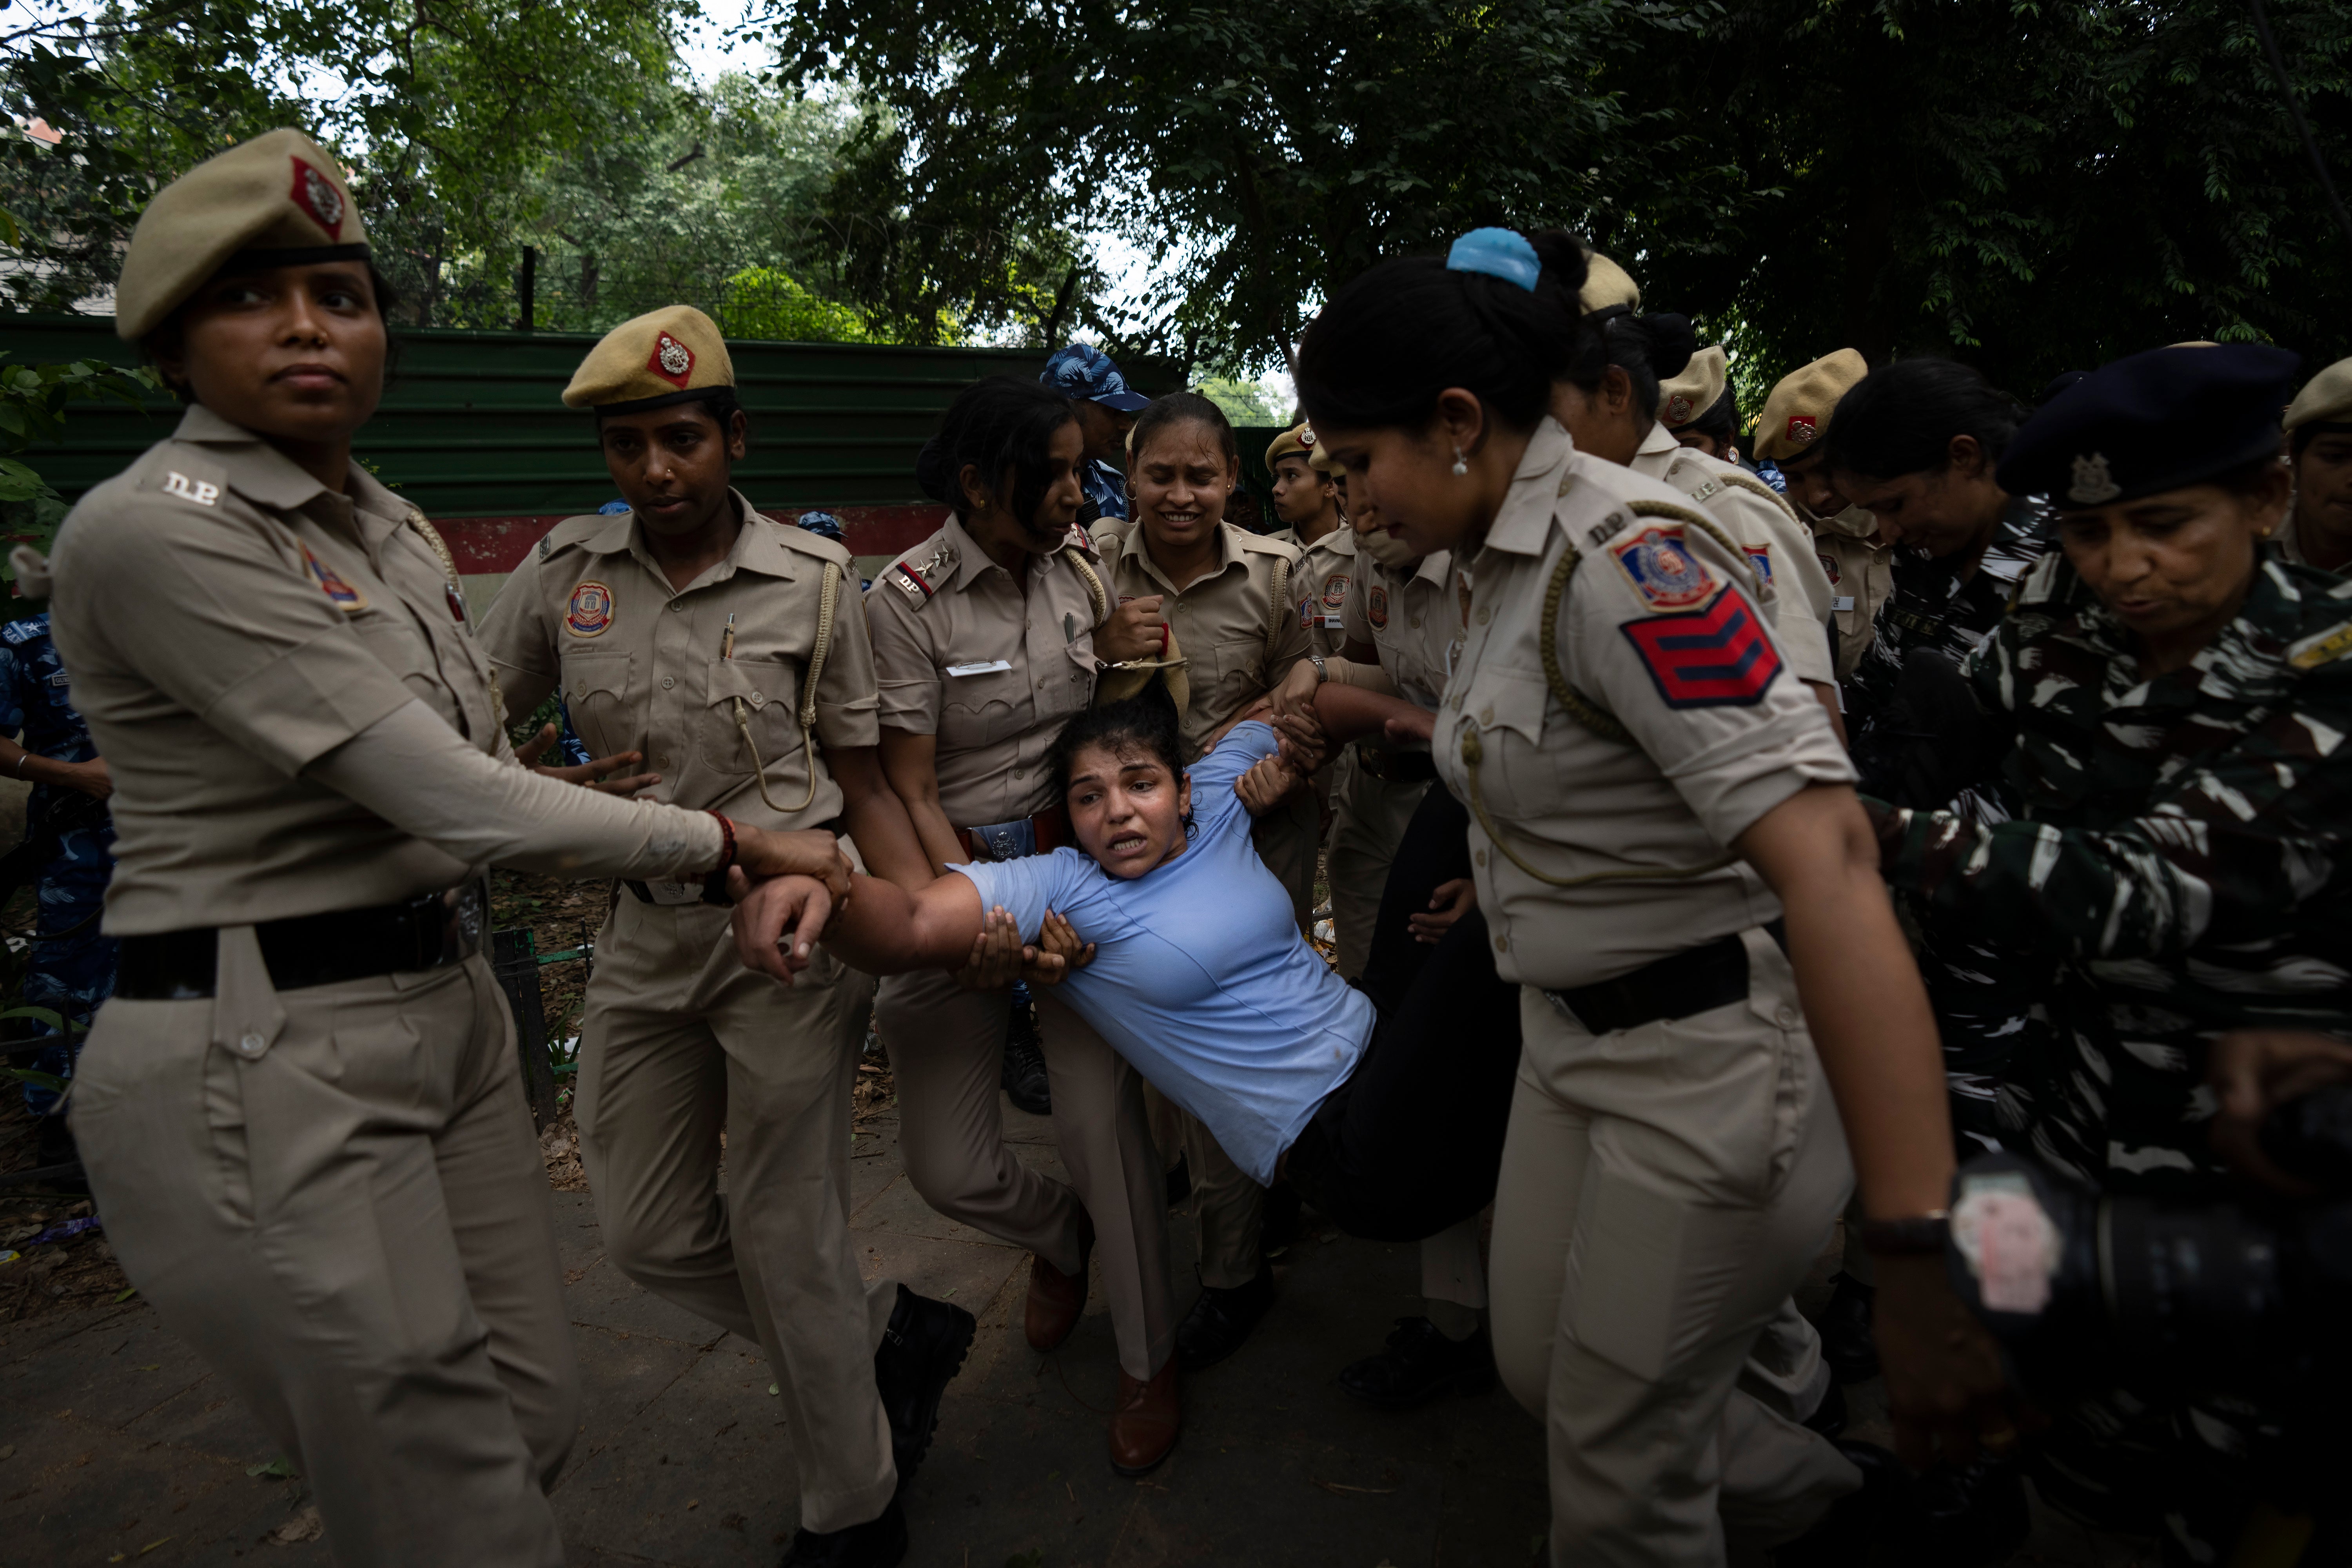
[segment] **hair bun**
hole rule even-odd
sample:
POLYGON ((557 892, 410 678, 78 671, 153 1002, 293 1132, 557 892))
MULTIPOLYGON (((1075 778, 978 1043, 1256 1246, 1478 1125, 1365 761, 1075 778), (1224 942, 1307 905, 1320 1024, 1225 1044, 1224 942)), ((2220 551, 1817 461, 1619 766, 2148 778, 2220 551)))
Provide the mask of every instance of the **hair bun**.
POLYGON ((1550 228, 1536 231, 1519 231, 1533 247, 1538 258, 1544 280, 1558 284, 1573 301, 1584 286, 1588 274, 1587 251, 1580 242, 1565 229, 1550 228))
POLYGON ((957 499, 953 481, 954 476, 950 470, 951 459, 942 440, 935 434, 922 447, 914 464, 914 476, 919 486, 926 496, 939 503, 953 506, 957 499))
POLYGON ((1698 347, 1694 325, 1686 316, 1671 313, 1654 313, 1636 318, 1646 331, 1651 347, 1646 357, 1654 374, 1662 381, 1672 379, 1685 371, 1698 347))

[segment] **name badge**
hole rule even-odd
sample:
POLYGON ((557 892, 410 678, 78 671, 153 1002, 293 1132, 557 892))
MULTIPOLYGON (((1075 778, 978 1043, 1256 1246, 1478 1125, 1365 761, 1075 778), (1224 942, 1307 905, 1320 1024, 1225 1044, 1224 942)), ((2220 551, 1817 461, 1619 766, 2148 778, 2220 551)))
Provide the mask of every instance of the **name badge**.
POLYGON ((702 882, 648 879, 645 885, 652 896, 652 902, 658 906, 678 906, 701 902, 704 886, 702 882))
POLYGON ((1832 596, 1832 605, 1834 612, 1842 613, 1852 611, 1855 606, 1855 598, 1851 595, 1832 596))
POLYGON ((1344 624, 1341 616, 1335 615, 1326 615, 1321 619, 1322 628, 1328 630, 1344 630, 1344 624))
POLYGON ((951 677, 967 677, 1008 671, 1013 668, 1009 661, 1002 659, 963 663, 946 667, 946 673, 951 677))

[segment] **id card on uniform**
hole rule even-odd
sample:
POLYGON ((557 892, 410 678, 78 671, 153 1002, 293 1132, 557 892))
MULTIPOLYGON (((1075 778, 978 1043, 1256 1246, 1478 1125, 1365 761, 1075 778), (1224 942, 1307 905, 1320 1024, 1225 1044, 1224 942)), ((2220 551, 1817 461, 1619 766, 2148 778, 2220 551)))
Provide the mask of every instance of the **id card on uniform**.
POLYGON ((1013 668, 1009 661, 1002 659, 994 659, 957 664, 945 667, 945 673, 950 677, 967 677, 1008 671, 1013 668))
POLYGON ((651 895, 651 901, 657 906, 672 906, 701 902, 705 885, 700 880, 686 881, 647 879, 644 885, 651 895))
POLYGON ((1834 613, 1850 613, 1855 606, 1855 598, 1851 595, 1838 595, 1832 598, 1832 606, 1834 613))

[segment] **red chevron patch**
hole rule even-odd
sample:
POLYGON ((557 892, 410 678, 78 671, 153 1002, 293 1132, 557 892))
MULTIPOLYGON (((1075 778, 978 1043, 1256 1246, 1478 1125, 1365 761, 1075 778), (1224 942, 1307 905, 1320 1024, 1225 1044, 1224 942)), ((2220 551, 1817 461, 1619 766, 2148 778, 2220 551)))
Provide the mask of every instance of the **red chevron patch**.
POLYGON ((1759 624, 1752 605, 1738 593, 1724 593, 1704 610, 1680 614, 1655 615, 1621 624, 1667 706, 1677 709, 1752 705, 1759 701, 1781 668, 1781 656, 1759 624))

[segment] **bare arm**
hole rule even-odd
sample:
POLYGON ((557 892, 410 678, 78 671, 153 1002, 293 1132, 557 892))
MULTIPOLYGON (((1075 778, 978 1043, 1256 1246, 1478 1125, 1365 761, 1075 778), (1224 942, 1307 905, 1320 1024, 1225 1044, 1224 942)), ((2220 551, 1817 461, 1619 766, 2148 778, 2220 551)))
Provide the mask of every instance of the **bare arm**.
POLYGON ((953 970, 970 963, 984 928, 984 912, 976 885, 967 877, 949 873, 912 892, 896 884, 859 874, 851 879, 852 892, 845 905, 837 905, 823 883, 803 876, 784 876, 753 885, 730 877, 730 889, 738 899, 731 924, 740 959, 748 967, 790 984, 793 973, 804 967, 815 943, 821 939, 839 960, 867 973, 882 975, 937 968, 953 970))
POLYGON ((891 788, 904 805, 919 848, 934 875, 945 875, 945 868, 965 858, 961 844, 940 805, 936 767, 937 738, 931 734, 919 734, 884 725, 880 731, 879 765, 891 788))
MULTIPOLYGON (((1948 1202, 1954 1159, 1937 1034, 1927 997, 1876 868, 1876 837, 1850 787, 1821 784, 1800 790, 1743 832, 1734 845, 1779 895, 1785 911, 1787 945, 1805 1014, 1845 1130, 1865 1214, 1874 1218, 1907 1218, 1942 1211, 1948 1202)), ((1972 1454, 1979 1425, 2006 1425, 1992 1405, 2004 1387, 1998 1352, 1952 1295, 1940 1257, 1879 1258, 1880 1297, 1876 1324, 1899 1447, 1908 1461, 1924 1465, 1940 1440, 1948 1456, 1962 1463, 1972 1454)))
POLYGON ((0 775, 58 787, 77 790, 104 801, 110 795, 113 788, 109 766, 101 757, 79 763, 57 761, 30 752, 11 739, 0 738, 0 775))
POLYGON ((877 747, 826 747, 821 748, 825 765, 844 793, 843 825, 873 875, 911 890, 923 887, 937 874, 929 862, 908 808, 886 776, 877 747))
POLYGON ((1329 681, 1314 689, 1314 709, 1334 747, 1367 736, 1394 740, 1417 734, 1425 740, 1432 718, 1429 711, 1406 700, 1363 688, 1329 681), (1392 721, 1403 729, 1391 728, 1392 721))

